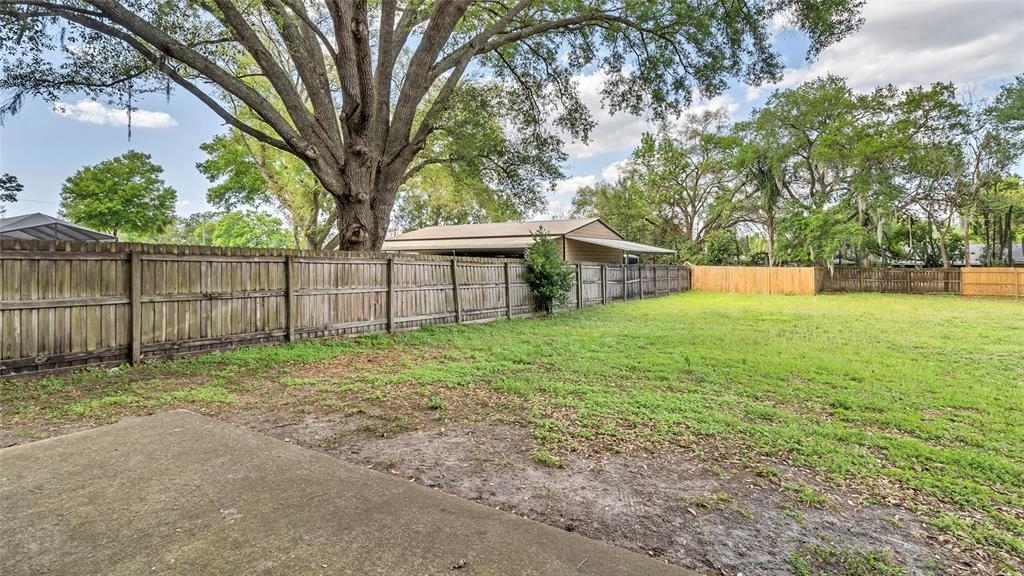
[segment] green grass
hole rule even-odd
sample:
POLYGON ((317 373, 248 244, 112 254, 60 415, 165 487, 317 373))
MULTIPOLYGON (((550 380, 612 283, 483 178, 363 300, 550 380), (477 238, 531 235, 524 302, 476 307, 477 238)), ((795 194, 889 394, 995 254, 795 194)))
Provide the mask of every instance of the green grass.
MULTIPOLYGON (((1019 514, 1024 502, 1024 301, 862 294, 809 297, 759 296, 690 293, 575 312, 552 318, 469 326, 433 327, 397 335, 263 347, 115 371, 93 370, 70 376, 5 384, 0 395, 0 413, 9 428, 29 429, 34 418, 79 418, 162 403, 235 401, 265 412, 291 402, 307 411, 372 402, 381 410, 442 410, 454 418, 477 397, 476 409, 532 428, 536 461, 558 463, 573 449, 620 451, 679 444, 699 454, 725 451, 748 456, 766 478, 783 483, 765 462, 775 460, 815 471, 821 479, 864 487, 883 486, 881 478, 943 505, 923 508, 933 524, 966 540, 1017 557, 1024 556, 1024 525, 1019 514), (336 374, 354 356, 373 353, 398 359, 390 365, 365 365, 349 374, 336 374), (291 374, 321 364, 335 368, 330 376, 291 374), (440 396, 424 398, 423 390, 445 390, 446 406, 440 396)), ((808 485, 784 487, 800 506, 829 506, 828 497, 808 485)))
POLYGON ((847 547, 829 548, 817 545, 803 545, 799 551, 791 556, 790 563, 796 576, 903 576, 909 573, 894 563, 891 553, 884 549, 860 550, 847 547))
POLYGON ((199 387, 176 390, 163 394, 157 397, 154 402, 158 405, 166 405, 181 402, 190 402, 200 404, 229 404, 235 402, 236 398, 234 394, 222 387, 218 386, 203 386, 199 387))
POLYGON ((562 468, 564 465, 564 461, 560 458, 552 454, 547 450, 543 449, 539 449, 532 454, 532 459, 537 463, 543 466, 553 468, 562 468))

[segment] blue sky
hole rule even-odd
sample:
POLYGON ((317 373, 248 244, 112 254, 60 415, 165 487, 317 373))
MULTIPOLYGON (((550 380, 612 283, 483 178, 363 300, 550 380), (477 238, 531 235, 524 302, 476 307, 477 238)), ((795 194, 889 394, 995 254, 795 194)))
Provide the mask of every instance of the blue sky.
MULTIPOLYGON (((949 81, 984 96, 1024 69, 1024 3, 1016 0, 869 0, 865 10, 866 24, 861 31, 825 51, 813 64, 803 61, 806 44, 799 36, 780 29, 776 44, 786 60, 787 72, 779 87, 789 87, 830 72, 846 76, 854 89, 865 90, 887 82, 903 86, 949 81)), ((207 209, 205 195, 209 184, 194 166, 204 156, 197 146, 225 129, 221 120, 188 94, 178 90, 169 99, 155 95, 138 101, 130 142, 124 112, 71 94, 62 99, 64 105, 56 112, 53 104, 39 100, 27 101, 21 112, 0 126, 0 172, 14 173, 25 186, 18 203, 7 206, 7 216, 38 211, 57 214, 61 183, 82 166, 93 164, 133 149, 147 153, 165 169, 165 180, 178 191, 178 213, 186 214, 207 209)), ((609 116, 600 106, 598 75, 581 75, 578 79, 583 99, 590 105, 599 124, 588 144, 568 143, 567 177, 549 197, 548 215, 559 215, 568 205, 576 188, 616 176, 615 164, 626 158, 650 125, 644 119, 625 115, 609 116)), ((753 88, 739 85, 709 101, 697 100, 695 107, 727 107, 738 120, 763 101, 773 87, 753 88)))

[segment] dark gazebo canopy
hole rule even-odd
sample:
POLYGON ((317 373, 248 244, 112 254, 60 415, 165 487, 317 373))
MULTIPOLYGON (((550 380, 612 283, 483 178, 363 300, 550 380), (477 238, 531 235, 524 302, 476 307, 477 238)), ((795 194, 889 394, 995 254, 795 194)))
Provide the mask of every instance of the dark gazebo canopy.
POLYGON ((0 219, 0 238, 19 240, 93 241, 117 241, 116 237, 73 224, 41 213, 32 213, 24 215, 0 219))

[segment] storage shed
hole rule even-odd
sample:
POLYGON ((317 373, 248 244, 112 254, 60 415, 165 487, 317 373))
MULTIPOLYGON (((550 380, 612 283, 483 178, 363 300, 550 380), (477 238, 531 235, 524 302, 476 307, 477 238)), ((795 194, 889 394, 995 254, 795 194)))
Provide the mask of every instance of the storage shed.
POLYGON ((522 257, 525 249, 533 243, 533 234, 542 229, 557 243, 564 261, 620 264, 629 256, 660 254, 675 254, 674 250, 629 241, 598 218, 495 223, 428 227, 404 233, 386 240, 383 247, 384 251, 465 256, 510 257, 522 257))

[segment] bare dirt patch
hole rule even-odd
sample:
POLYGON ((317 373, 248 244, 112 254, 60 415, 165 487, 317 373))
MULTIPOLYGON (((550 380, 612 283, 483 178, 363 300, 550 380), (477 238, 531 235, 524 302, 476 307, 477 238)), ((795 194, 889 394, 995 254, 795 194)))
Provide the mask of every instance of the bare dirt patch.
POLYGON ((388 433, 386 423, 365 415, 346 419, 320 419, 313 417, 287 425, 261 426, 263 432, 465 498, 708 574, 793 574, 794 560, 805 550, 863 550, 887 554, 893 563, 914 574, 955 573, 970 571, 943 548, 936 535, 912 513, 896 506, 867 504, 853 494, 825 486, 797 470, 782 467, 756 468, 725 463, 720 466, 679 451, 661 451, 656 458, 638 454, 569 456, 561 468, 539 465, 532 454, 534 443, 529 432, 520 427, 482 422, 457 424, 436 422, 412 431, 388 433))

